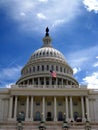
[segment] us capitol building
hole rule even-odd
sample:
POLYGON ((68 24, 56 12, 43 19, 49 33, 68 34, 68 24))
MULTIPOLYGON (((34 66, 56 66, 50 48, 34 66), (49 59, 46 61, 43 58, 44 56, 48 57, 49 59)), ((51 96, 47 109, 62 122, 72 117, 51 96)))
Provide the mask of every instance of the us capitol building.
POLYGON ((28 61, 21 71, 21 76, 17 81, 15 85, 11 85, 11 87, 9 88, 0 88, 0 121, 16 121, 17 119, 17 114, 22 113, 24 117, 25 122, 29 121, 35 122, 40 121, 42 117, 45 122, 49 122, 48 121, 56 122, 63 121, 64 117, 64 113, 66 116, 66 120, 76 122, 78 118, 79 120, 80 118, 81 122, 85 121, 86 116, 89 121, 94 122, 98 122, 98 91, 93 89, 88 89, 87 86, 83 85, 79 85, 78 81, 73 77, 73 71, 72 69, 65 59, 63 54, 59 51, 56 49, 52 47, 51 38, 49 35, 49 30, 47 27, 46 30, 45 36, 43 39, 43 43, 42 47, 37 50, 33 53, 28 61))

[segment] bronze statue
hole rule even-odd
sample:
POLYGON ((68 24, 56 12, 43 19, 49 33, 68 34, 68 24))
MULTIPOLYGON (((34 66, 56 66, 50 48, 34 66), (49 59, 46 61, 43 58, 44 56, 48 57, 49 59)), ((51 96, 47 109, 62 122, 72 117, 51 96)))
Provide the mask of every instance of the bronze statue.
POLYGON ((46 31, 46 35, 44 36, 49 36, 49 30, 47 26, 46 31))

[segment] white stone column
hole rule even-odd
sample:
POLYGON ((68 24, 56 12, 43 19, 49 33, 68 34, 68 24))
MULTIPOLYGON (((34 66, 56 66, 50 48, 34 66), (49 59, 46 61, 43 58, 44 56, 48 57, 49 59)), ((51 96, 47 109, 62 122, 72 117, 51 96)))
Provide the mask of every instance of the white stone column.
POLYGON ((16 121, 17 111, 17 96, 15 96, 15 100, 14 113, 14 118, 16 121))
POLYGON ((26 120, 28 120, 29 116, 29 96, 27 96, 26 105, 26 120))
POLYGON ((56 77, 56 86, 57 88, 57 83, 58 79, 56 77))
POLYGON ((46 78, 44 76, 44 84, 46 87, 46 78))
POLYGON ((57 108, 56 97, 54 97, 54 121, 57 121, 57 108))
POLYGON ((12 115, 13 103, 13 97, 11 95, 9 105, 9 120, 12 119, 12 115))
POLYGON ((34 110, 33 105, 33 95, 31 98, 31 107, 30 116, 30 120, 33 121, 33 108, 34 110))
POLYGON ((82 122, 85 118, 84 109, 84 100, 82 99, 84 99, 82 95, 81 99, 81 103, 82 111, 82 122))
POLYGON ((86 107, 87 119, 90 120, 89 113, 89 102, 88 97, 84 97, 86 98, 86 107))
POLYGON ((32 85, 34 85, 34 77, 32 80, 32 85))
POLYGON ((66 103, 66 120, 70 119, 69 118, 68 107, 68 97, 66 95, 65 99, 66 103))
POLYGON ((50 81, 49 79, 50 82, 49 85, 52 85, 52 77, 50 77, 50 81))
POLYGON ((73 119, 73 108, 72 97, 70 95, 70 117, 72 121, 73 119))
POLYGON ((42 117, 43 119, 41 120, 45 121, 45 97, 43 97, 42 102, 42 114, 43 112, 42 117))
POLYGON ((40 78, 38 78, 38 85, 40 85, 40 78))

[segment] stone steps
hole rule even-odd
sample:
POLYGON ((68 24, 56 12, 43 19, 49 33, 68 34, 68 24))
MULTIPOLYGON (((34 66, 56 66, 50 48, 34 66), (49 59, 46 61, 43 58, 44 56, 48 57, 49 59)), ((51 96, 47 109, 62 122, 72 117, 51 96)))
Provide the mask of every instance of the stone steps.
MULTIPOLYGON (((17 122, 0 122, 0 130, 18 130, 16 129, 17 125, 17 122)), ((38 127, 40 122, 34 122, 36 123, 30 122, 23 122, 23 130, 39 130, 39 128, 38 127)), ((46 130, 62 130, 62 123, 48 122, 46 122, 46 130)), ((75 124, 72 126, 70 126, 69 130, 85 130, 85 128, 84 124, 77 124, 79 125, 75 124)), ((91 130, 98 130, 98 124, 92 124, 91 127, 92 125, 91 130)))

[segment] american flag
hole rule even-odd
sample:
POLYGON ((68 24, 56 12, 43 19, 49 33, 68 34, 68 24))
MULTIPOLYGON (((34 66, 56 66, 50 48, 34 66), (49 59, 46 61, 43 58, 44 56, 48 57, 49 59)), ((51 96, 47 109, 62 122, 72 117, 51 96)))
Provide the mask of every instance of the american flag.
POLYGON ((51 76, 54 78, 56 78, 56 74, 57 75, 55 71, 51 70, 50 69, 51 76))

